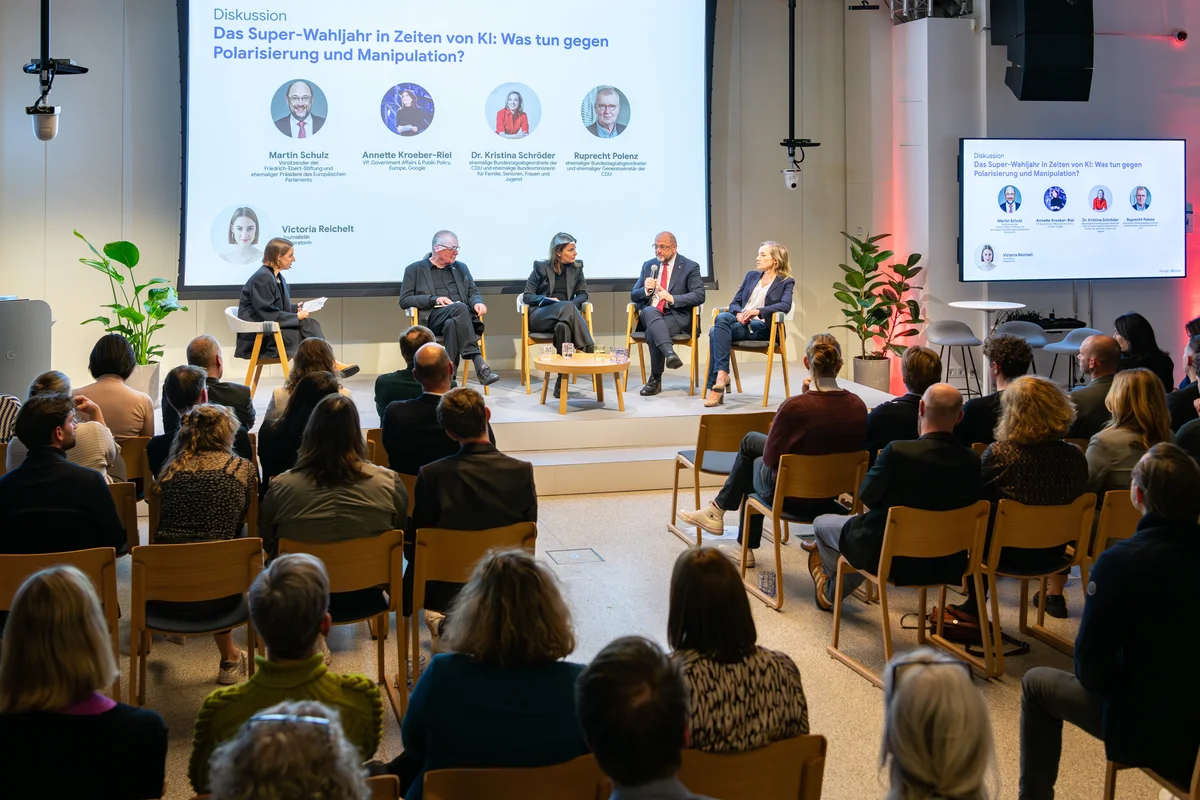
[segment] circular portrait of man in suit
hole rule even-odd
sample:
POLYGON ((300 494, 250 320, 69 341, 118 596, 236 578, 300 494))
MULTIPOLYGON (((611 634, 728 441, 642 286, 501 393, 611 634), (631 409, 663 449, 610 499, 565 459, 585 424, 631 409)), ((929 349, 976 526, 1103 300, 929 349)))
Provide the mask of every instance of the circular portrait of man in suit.
POLYGON ((293 79, 279 86, 272 99, 271 108, 272 120, 281 134, 296 139, 310 138, 319 132, 325 123, 328 113, 326 97, 319 87, 311 81, 304 79, 293 79))
POLYGON ((621 135, 629 125, 631 114, 629 101, 621 90, 613 86, 602 85, 593 88, 585 96, 581 104, 581 115, 583 124, 589 133, 598 138, 604 139, 615 138, 621 135))

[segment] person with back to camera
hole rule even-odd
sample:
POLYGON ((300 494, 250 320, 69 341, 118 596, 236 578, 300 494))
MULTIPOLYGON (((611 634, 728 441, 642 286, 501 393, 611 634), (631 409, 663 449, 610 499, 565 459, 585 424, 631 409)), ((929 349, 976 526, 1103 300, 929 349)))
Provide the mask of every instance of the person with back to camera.
POLYGON ((409 89, 403 89, 399 94, 398 99, 399 103, 395 113, 395 132, 403 136, 413 136, 422 132, 429 126, 430 122, 427 113, 420 107, 415 93, 409 89))
POLYGON ((295 465, 305 430, 316 405, 327 396, 337 394, 341 388, 337 380, 330 372, 315 372, 307 375, 299 381, 287 408, 281 417, 264 421, 258 436, 258 455, 262 473, 260 488, 260 499, 264 498, 273 479, 295 465))
POLYGON ((4 631, 4 646, 0 654, 0 750, 11 773, 13 797, 100 797, 116 800, 142 800, 163 797, 168 729, 159 713, 118 703, 105 695, 120 672, 102 607, 89 578, 72 566, 59 565, 34 573, 23 582, 13 598, 4 631))
MULTIPOLYGON (((255 427, 256 413, 249 387, 245 385, 223 380, 225 363, 221 346, 212 335, 203 334, 191 340, 186 349, 187 365, 201 368, 206 372, 205 387, 209 402, 230 407, 234 412, 242 426, 248 431, 255 427)), ((173 432, 179 428, 178 413, 166 402, 160 404, 164 432, 173 432)))
POLYGON ((239 207, 233 212, 229 224, 227 242, 232 246, 220 255, 221 259, 231 264, 240 265, 261 263, 263 252, 258 246, 260 227, 256 213, 250 207, 239 207))
POLYGON ((709 372, 706 382, 705 407, 713 407, 724 402, 724 395, 730 391, 730 354, 732 344, 737 341, 753 340, 764 341, 769 339, 774 312, 790 312, 795 281, 791 276, 786 250, 782 245, 768 242, 761 244, 757 252, 755 269, 746 274, 728 309, 718 314, 709 333, 709 372))
MULTIPOLYGON (((569 234, 559 232, 551 240, 548 259, 535 261, 522 300, 529 308, 529 332, 552 332, 555 350, 561 354, 563 343, 572 343, 578 352, 593 352, 594 342, 582 313, 582 307, 589 297, 583 271, 584 263, 577 255, 576 240, 569 234)), ((564 376, 560 374, 555 382, 554 396, 559 398, 564 376)))
POLYGON ((1096 196, 1093 200, 1092 207, 1094 211, 1106 211, 1108 208, 1108 203, 1103 189, 1098 189, 1096 196))
MULTIPOLYGON (((176 423, 175 428, 165 433, 154 436, 146 446, 146 459, 152 474, 158 474, 168 459, 179 428, 179 415, 188 413, 193 407, 209 403, 204 372, 201 368, 188 365, 176 367, 169 371, 163 384, 163 408, 172 407, 176 423)), ((238 424, 233 441, 233 452, 244 459, 253 460, 253 447, 247 430, 244 425, 238 424)), ((224 407, 221 403, 212 404, 224 407)))
POLYGON ((703 547, 686 549, 676 560, 671 579, 667 633, 673 656, 682 666, 691 699, 688 747, 715 753, 745 752, 810 732, 807 707, 799 670, 788 655, 756 645, 755 625, 746 592, 735 566, 717 550, 703 547))
MULTIPOLYGON (((291 397, 300 381, 307 375, 316 372, 326 372, 339 379, 343 376, 339 373, 336 360, 331 347, 323 339, 305 339, 297 349, 283 386, 274 389, 264 416, 264 421, 277 419, 285 413, 291 397)), ((340 386, 339 391, 343 396, 351 397, 350 390, 340 386)))
POLYGON ((1171 418, 1171 429, 1177 432, 1183 425, 1198 418, 1200 411, 1197 407, 1200 396, 1200 385, 1197 381, 1197 360, 1200 356, 1200 335, 1190 337, 1185 350, 1185 376, 1178 389, 1169 392, 1166 399, 1171 418))
POLYGON ((994 432, 1000 417, 1002 393, 1010 383, 1028 372, 1033 359, 1033 352, 1028 343, 1018 337, 1006 334, 995 334, 986 338, 982 347, 982 354, 986 359, 996 391, 991 394, 971 399, 963 407, 963 418, 954 431, 961 443, 969 446, 978 442, 989 444, 995 440, 994 432))
POLYGON ((1020 208, 1021 203, 1017 200, 1015 187, 1011 185, 1005 187, 1003 193, 1004 199, 1000 204, 1000 209, 1006 213, 1013 213, 1020 208))
MULTIPOLYGON (((435 342, 435 337, 430 329, 421 325, 409 327, 399 338, 400 353, 407 368, 388 373, 380 374, 376 380, 374 393, 375 405, 381 421, 385 418, 387 408, 392 402, 410 400, 421 396, 423 391, 421 383, 414 376, 416 353, 425 344, 435 342)), ((456 385, 452 377, 451 389, 456 385)))
MULTIPOLYGON (((75 445, 66 451, 67 461, 98 471, 109 483, 120 480, 115 473, 124 471, 124 462, 120 458, 120 451, 111 432, 105 424, 103 414, 99 407, 85 396, 77 394, 74 398, 77 422, 75 430, 75 445)), ((30 385, 27 400, 37 395, 48 394, 71 394, 70 382, 66 375, 57 371, 49 371, 38 376, 30 385)), ((14 437, 9 441, 5 455, 6 471, 12 471, 24 461, 29 451, 19 438, 14 437)))
MULTIPOLYGON (((279 326, 289 359, 294 355, 303 339, 325 339, 320 323, 306 310, 291 301, 290 290, 283 273, 291 269, 296 259, 292 242, 283 238, 277 237, 270 240, 264 248, 262 265, 243 286, 239 301, 238 318, 252 322, 274 321, 279 326)), ((257 333, 238 333, 235 355, 239 358, 250 359, 257 333)), ((278 357, 273 335, 264 335, 259 355, 262 359, 278 357)), ((359 371, 358 365, 339 363, 335 364, 343 377, 351 377, 359 371)))
POLYGON ((919 439, 920 406, 923 396, 928 388, 940 382, 942 371, 942 363, 938 354, 928 347, 910 345, 901 358, 902 378, 907 394, 873 408, 867 417, 867 448, 873 461, 877 453, 892 441, 919 439))
POLYGON ((1101 431, 1110 420, 1111 414, 1106 404, 1121 357, 1120 347, 1114 338, 1102 335, 1094 335, 1086 338, 1080 345, 1080 351, 1076 358, 1080 375, 1088 379, 1088 383, 1071 391, 1068 396, 1076 410, 1076 418, 1068 433, 1069 438, 1090 438, 1101 431))
POLYGON ((527 113, 523 110, 523 98, 519 91, 510 91, 507 95, 505 105, 497 112, 495 129, 495 133, 505 139, 520 139, 529 135, 529 122, 527 113))
POLYGON ((1148 192, 1147 186, 1138 186, 1135 190, 1135 199, 1132 205, 1133 209, 1137 211, 1145 211, 1149 209, 1148 192))
POLYGON ((595 122, 585 127, 591 134, 601 139, 616 138, 624 132, 627 126, 619 124, 617 120, 621 111, 621 101, 619 92, 613 87, 609 86, 599 87, 596 93, 594 103, 595 122))
POLYGON ((1170 356, 1157 345, 1154 329, 1145 317, 1135 312, 1129 312, 1116 318, 1114 337, 1122 350, 1122 356, 1118 367, 1118 371, 1142 367, 1147 368, 1157 375, 1163 384, 1165 393, 1174 389, 1173 362, 1170 356))
MULTIPOLYGON (((88 368, 96 382, 73 390, 73 395, 87 397, 100 408, 104 419, 118 445, 130 438, 155 435, 153 404, 148 395, 129 386, 126 382, 133 372, 136 362, 133 348, 127 339, 119 334, 109 333, 99 339, 91 351, 88 368)), ((115 472, 118 478, 125 479, 124 465, 122 461, 115 472)))
POLYGON ((884 800, 988 800, 997 796, 999 777, 987 705, 980 691, 973 685, 971 669, 968 663, 925 646, 893 657, 886 670, 884 692, 884 721, 879 767, 887 769, 890 786, 884 800))
POLYGON ((638 329, 643 330, 651 364, 650 378, 640 392, 643 397, 657 395, 662 390, 661 379, 664 367, 677 370, 684 365, 672 346, 672 336, 691 331, 693 308, 705 302, 705 288, 698 263, 678 253, 677 239, 671 232, 662 231, 654 241, 655 257, 643 263, 638 279, 631 292, 631 298, 638 316, 638 329))
POLYGON ((302 139, 307 138, 319 131, 327 118, 311 114, 314 91, 310 84, 302 80, 298 80, 289 85, 285 98, 290 114, 274 121, 279 131, 289 137, 302 139))

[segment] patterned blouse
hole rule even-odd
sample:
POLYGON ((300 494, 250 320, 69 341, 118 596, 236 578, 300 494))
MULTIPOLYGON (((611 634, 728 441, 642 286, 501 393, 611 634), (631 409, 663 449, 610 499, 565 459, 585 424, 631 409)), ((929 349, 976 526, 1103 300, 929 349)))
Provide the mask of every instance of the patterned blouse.
POLYGON ((172 475, 160 484, 161 495, 159 521, 156 541, 160 543, 181 543, 238 538, 253 495, 257 490, 257 477, 251 462, 226 452, 209 452, 192 459, 185 467, 172 475))
POLYGON ((809 726, 806 701, 798 668, 788 655, 758 646, 753 654, 737 663, 719 663, 694 651, 679 651, 675 655, 682 665, 691 697, 690 747, 707 752, 741 752, 760 748, 777 741, 809 733, 809 726))
POLYGON ((986 495, 992 500, 1009 499, 1028 505, 1063 505, 1071 503, 1083 493, 1088 479, 1088 463, 1082 452, 1075 446, 1060 440, 1051 440, 1028 445, 1005 442, 997 442, 990 445, 982 456, 982 476, 986 495))

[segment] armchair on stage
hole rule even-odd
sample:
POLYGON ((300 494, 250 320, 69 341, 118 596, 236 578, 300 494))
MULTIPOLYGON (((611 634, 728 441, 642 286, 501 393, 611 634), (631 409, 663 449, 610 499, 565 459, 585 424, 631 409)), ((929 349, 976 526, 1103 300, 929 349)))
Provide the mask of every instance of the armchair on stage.
POLYGON ((277 323, 272 321, 254 322, 241 319, 238 315, 238 306, 225 307, 225 317, 231 331, 237 334, 247 333, 256 335, 254 342, 245 383, 250 389, 252 399, 264 365, 280 364, 285 380, 289 371, 286 351, 281 331, 277 323), (276 347, 277 357, 271 358, 260 358, 260 354, 264 335, 273 335, 276 347))
MULTIPOLYGON (((468 369, 470 363, 470 359, 462 358, 462 375, 458 385, 465 386, 467 381, 468 369)), ((414 307, 406 310, 410 318, 410 325, 415 326, 421 324, 419 320, 419 313, 418 309, 414 307)), ((479 341, 480 353, 484 361, 487 362, 487 355, 485 334, 479 333, 479 341)), ((444 337, 440 335, 436 335, 436 340, 439 344, 444 342, 444 337)), ((485 395, 489 394, 489 387, 485 385, 483 391, 485 395)), ((482 321, 482 314, 479 319, 482 321)))
MULTIPOLYGON (((522 380, 527 395, 531 393, 529 346, 548 344, 553 342, 553 332, 530 332, 529 327, 529 306, 523 302, 523 295, 518 294, 516 298, 516 305, 517 313, 521 315, 521 343, 520 347, 522 380)), ((589 301, 582 304, 582 311, 590 334, 595 338, 592 318, 593 306, 589 301)), ((572 383, 576 377, 572 374, 572 383)))
MULTIPOLYGON (((672 335, 673 344, 688 344, 691 349, 689 396, 694 395, 696 387, 700 385, 698 350, 698 341, 701 330, 700 320, 703 306, 699 305, 692 308, 691 331, 672 335)), ((636 330, 638 319, 637 305, 630 303, 626 306, 628 315, 626 346, 629 350, 632 362, 633 345, 636 344, 643 385, 647 380, 643 346, 646 340, 646 332, 636 330)), ((628 378, 626 378, 626 388, 628 388, 628 378)))
MULTIPOLYGON (((785 399, 790 396, 790 387, 785 339, 786 323, 794 318, 795 303, 787 313, 777 312, 772 315, 771 331, 768 340, 736 340, 731 344, 730 359, 730 366, 738 394, 743 393, 736 358, 736 352, 753 353, 765 353, 767 360, 763 400, 763 407, 768 406, 773 359, 776 352, 780 354, 785 388, 785 399)), ((713 308, 713 321, 721 312, 728 311, 728 307, 713 308)))

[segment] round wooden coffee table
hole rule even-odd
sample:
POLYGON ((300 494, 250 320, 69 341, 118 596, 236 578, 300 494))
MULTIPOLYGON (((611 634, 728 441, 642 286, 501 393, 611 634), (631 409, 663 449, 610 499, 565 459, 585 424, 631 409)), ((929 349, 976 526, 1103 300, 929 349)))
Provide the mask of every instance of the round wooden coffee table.
MULTIPOLYGON (((619 411, 624 412, 624 405, 621 380, 623 375, 629 367, 629 363, 619 363, 609 358, 597 359, 593 353, 577 353, 570 358, 564 358, 560 355, 539 356, 534 359, 534 368, 544 372, 544 380, 541 395, 541 405, 546 403, 552 376, 560 374, 567 375, 592 375, 598 402, 604 403, 603 375, 609 374, 613 376, 619 411)), ((559 413, 563 415, 567 413, 568 388, 564 387, 559 400, 559 413)))

